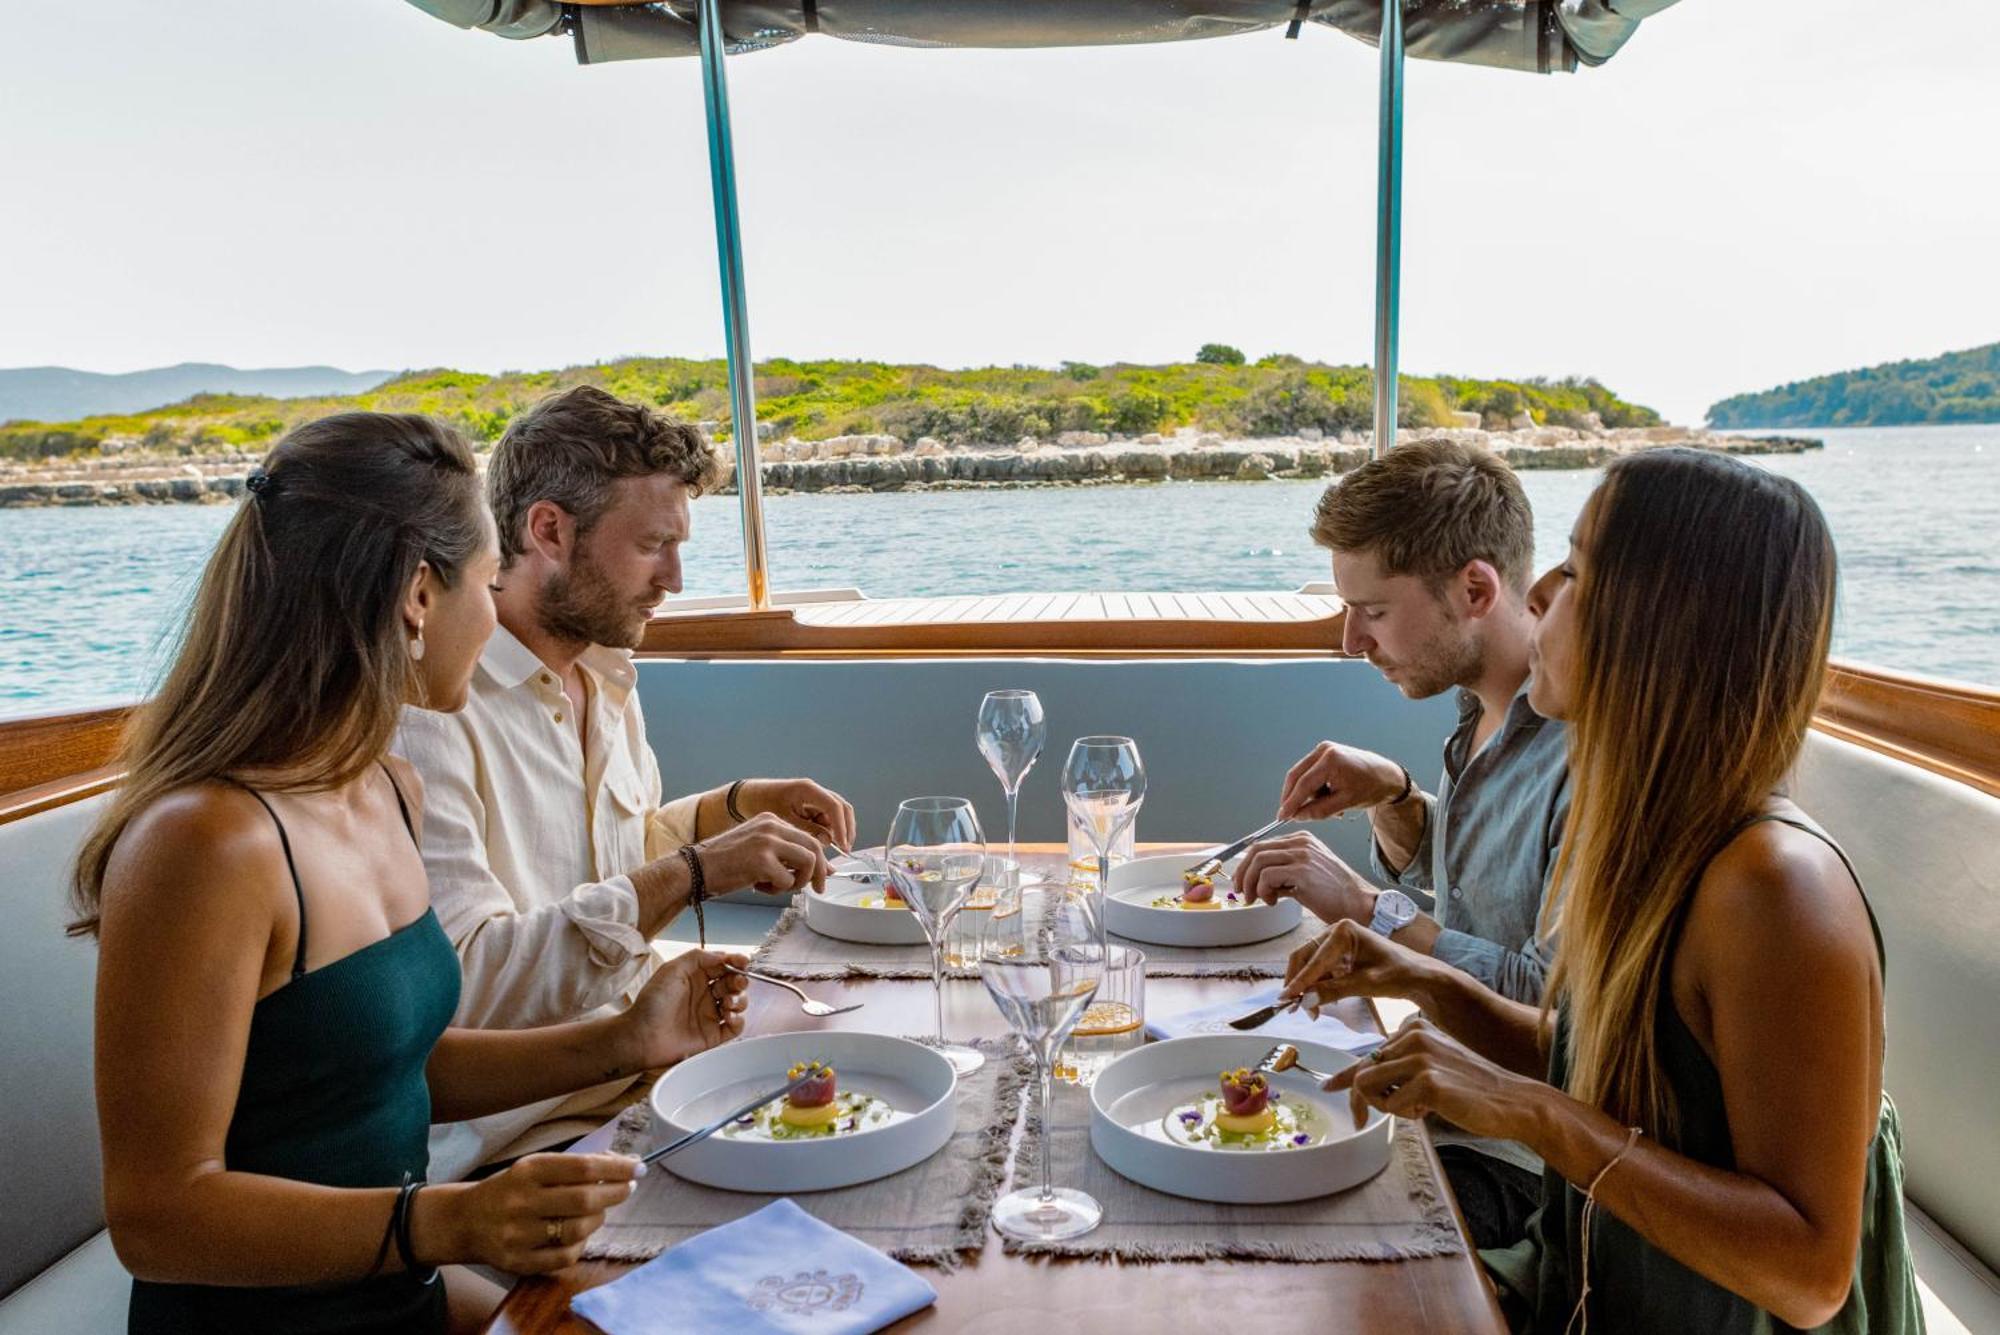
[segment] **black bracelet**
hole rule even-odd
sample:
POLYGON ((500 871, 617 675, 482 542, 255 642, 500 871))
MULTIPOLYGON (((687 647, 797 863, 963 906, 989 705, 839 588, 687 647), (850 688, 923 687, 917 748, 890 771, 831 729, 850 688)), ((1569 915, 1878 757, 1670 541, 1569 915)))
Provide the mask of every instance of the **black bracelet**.
POLYGON ((738 779, 731 784, 727 790, 725 797, 725 808, 732 820, 739 824, 744 822, 746 818, 738 806, 738 796, 747 779, 738 779))
POLYGON ((417 1193, 428 1184, 422 1179, 410 1180, 408 1174, 399 1196, 394 1223, 394 1230, 398 1254, 407 1272, 426 1286, 437 1282, 440 1273, 436 1267, 430 1267, 427 1275, 415 1259, 411 1235, 411 1219, 413 1203, 417 1193))
POLYGON ((683 846, 678 850, 688 866, 690 877, 690 901, 696 915, 699 947, 706 950, 705 924, 703 906, 705 899, 705 877, 702 862, 695 845, 691 843, 683 846))
MULTIPOLYGON (((379 1273, 386 1259, 389 1248, 396 1232, 396 1227, 404 1199, 400 1189, 388 1218, 371 1265, 364 1279, 371 1279, 379 1273)), ((407 1190, 412 1175, 406 1170, 403 1179, 403 1190, 407 1190)))
POLYGON ((1405 779, 1405 785, 1403 790, 1397 797, 1384 804, 1391 807, 1399 806, 1409 799, 1415 791, 1414 778, 1406 766, 1401 766, 1405 779))

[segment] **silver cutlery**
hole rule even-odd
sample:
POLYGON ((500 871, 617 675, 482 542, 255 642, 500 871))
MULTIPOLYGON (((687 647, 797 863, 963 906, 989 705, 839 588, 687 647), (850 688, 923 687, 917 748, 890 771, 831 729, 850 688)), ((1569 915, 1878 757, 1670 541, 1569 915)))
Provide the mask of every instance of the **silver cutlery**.
POLYGON ((1302 1064, 1296 1047, 1290 1044, 1278 1044, 1253 1068, 1258 1072, 1269 1075, 1288 1070, 1295 1070, 1323 1084, 1333 1077, 1329 1074, 1317 1071, 1302 1064))
POLYGON ((746 1117, 768 1104, 793 1092, 808 1081, 818 1077, 819 1072, 810 1071, 790 1080, 783 1086, 764 1094, 702 1127, 687 1133, 643 1156, 641 1162, 650 1164, 713 1135, 738 1119, 746 1117))
POLYGON ((1323 1004, 1315 991, 1288 1002, 1276 1002, 1227 1022, 1228 1027, 1242 1031, 1254 1030, 1270 1020, 1283 1011, 1292 1011, 1304 1006, 1316 1007, 1323 1004))
POLYGON ((844 1006, 836 1007, 815 999, 798 987, 787 981, 752 971, 740 969, 732 965, 725 965, 725 971, 786 989, 799 998, 802 1012, 818 1019, 859 1010, 864 1003, 859 1002, 844 1006))
POLYGON ((1254 843, 1266 837, 1291 821, 1282 818, 1273 821, 1221 849, 1215 854, 1188 870, 1188 874, 1199 876, 1211 874, 1220 869, 1222 865, 1254 843))

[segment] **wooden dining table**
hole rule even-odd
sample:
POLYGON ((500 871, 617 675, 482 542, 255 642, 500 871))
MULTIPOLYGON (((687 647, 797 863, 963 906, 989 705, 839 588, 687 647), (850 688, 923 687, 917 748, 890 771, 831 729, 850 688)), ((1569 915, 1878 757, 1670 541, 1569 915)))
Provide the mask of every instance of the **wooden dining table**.
MULTIPOLYGON (((1147 1335, 1184 1330, 1230 1332, 1415 1332, 1499 1335, 1507 1330, 1492 1290, 1470 1248, 1456 1256, 1390 1261, 1291 1262, 1228 1260, 1144 1263, 1009 1255, 990 1229, 984 1247, 958 1270, 920 1269, 938 1292, 937 1304, 886 1328, 894 1332, 1062 1335, 1147 1335)), ((836 1028, 925 1036, 936 1024, 930 981, 858 978, 805 984, 808 991, 836 1005, 864 1003, 855 1011, 819 1021, 804 1015, 789 991, 753 983, 744 1032, 754 1035, 836 1028)), ((632 1263, 597 1261, 517 1282, 486 1329, 493 1335, 600 1335, 596 1328, 569 1311, 571 1296, 626 1274, 632 1263)), ((1005 1037, 1007 1027, 978 980, 945 980, 944 1019, 948 1038, 1005 1037)), ((1225 1000, 1260 986, 1244 979, 1148 977, 1145 998, 1147 1011, 1171 1013, 1225 1000)), ((1067 854, 1061 845, 1021 846, 1021 863, 1030 871, 1062 871, 1067 854)), ((1341 1017, 1356 1028, 1380 1028, 1374 1008, 1363 998, 1339 1002, 1341 1017)), ((1141 853, 1200 850, 1207 844, 1141 845, 1141 853)), ((1424 1155, 1443 1184, 1429 1137, 1423 1137, 1424 1155)))

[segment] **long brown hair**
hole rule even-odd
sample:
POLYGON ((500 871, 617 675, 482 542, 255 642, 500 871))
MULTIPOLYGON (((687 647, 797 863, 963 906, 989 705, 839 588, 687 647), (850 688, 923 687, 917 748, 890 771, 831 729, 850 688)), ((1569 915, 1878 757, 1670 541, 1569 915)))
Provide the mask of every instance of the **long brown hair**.
POLYGON ((257 770, 261 786, 288 791, 325 790, 354 781, 382 756, 417 685, 400 604, 422 561, 449 587, 485 541, 484 507, 472 449, 457 431, 428 417, 354 412, 328 416, 296 428, 267 455, 204 570, 177 653, 152 701, 134 715, 119 762, 126 772, 116 798, 82 845, 72 877, 73 935, 96 932, 103 881, 114 846, 134 817, 166 793, 243 770, 257 770))
POLYGON ((1569 749, 1573 797, 1549 912, 1559 939, 1547 997, 1569 1002, 1569 1093, 1657 1136, 1674 1132, 1679 1116, 1660 1066, 1654 1031, 1672 944, 1707 863, 1783 781, 1799 753, 1822 687, 1835 602, 1836 560, 1831 534, 1816 503, 1798 483, 1732 457, 1668 448, 1627 457, 1611 465, 1592 502, 1576 605, 1575 680, 1571 689, 1569 749))

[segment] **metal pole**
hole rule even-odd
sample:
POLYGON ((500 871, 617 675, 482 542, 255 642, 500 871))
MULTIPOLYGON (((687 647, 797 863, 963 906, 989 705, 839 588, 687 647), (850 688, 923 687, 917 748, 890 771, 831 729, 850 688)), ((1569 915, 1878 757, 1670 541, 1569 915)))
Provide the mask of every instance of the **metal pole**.
POLYGON ((1397 384, 1400 284, 1400 251, 1404 50, 1403 0, 1383 0, 1379 81, 1378 228, 1376 261, 1374 455, 1379 458, 1394 445, 1397 416, 1398 388, 1397 384))
POLYGON ((712 201, 721 283, 736 460, 736 479, 740 501, 750 610, 764 610, 771 606, 758 457, 753 362, 751 353, 731 129, 724 64, 724 38, 717 0, 699 0, 699 37, 711 171, 712 201))

